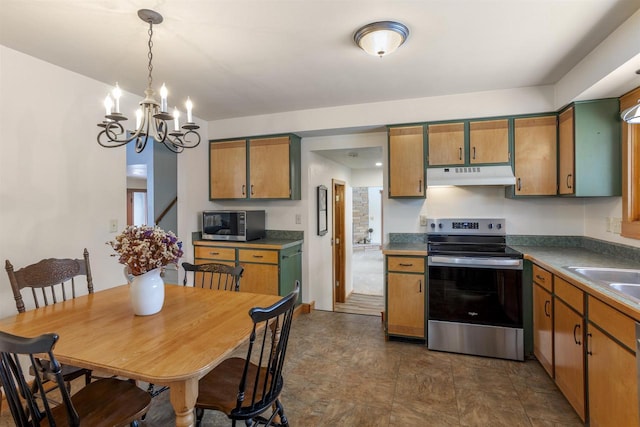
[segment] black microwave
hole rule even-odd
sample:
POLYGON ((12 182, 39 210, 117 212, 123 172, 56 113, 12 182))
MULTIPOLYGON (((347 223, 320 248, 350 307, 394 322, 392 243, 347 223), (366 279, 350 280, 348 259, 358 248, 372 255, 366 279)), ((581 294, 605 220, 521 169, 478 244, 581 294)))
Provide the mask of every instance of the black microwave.
POLYGON ((202 211, 202 240, 209 240, 238 241, 247 241, 259 239, 265 237, 265 210, 215 210, 215 211, 202 211))

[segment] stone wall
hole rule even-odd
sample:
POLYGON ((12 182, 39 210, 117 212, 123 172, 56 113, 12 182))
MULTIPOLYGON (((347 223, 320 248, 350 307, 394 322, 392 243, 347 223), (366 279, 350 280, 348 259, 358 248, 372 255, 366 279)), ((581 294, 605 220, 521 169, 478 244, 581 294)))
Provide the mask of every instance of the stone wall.
POLYGON ((369 204, 368 187, 353 187, 352 192, 352 205, 353 213, 352 211, 353 221, 352 228, 353 242, 354 244, 361 243, 365 243, 364 240, 369 237, 368 229, 369 227, 369 204))

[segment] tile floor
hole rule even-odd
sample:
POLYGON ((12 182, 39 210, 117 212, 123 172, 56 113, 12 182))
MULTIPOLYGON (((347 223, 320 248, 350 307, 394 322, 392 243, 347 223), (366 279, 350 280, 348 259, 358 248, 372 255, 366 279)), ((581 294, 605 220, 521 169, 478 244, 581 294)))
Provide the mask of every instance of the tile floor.
MULTIPOLYGON (((292 427, 329 426, 537 426, 582 426, 580 420, 537 362, 533 360, 518 362, 428 351, 424 345, 397 341, 385 341, 380 317, 315 311, 295 318, 290 340, 282 400, 292 427)), ((173 412, 168 400, 169 392, 156 397, 143 426, 173 426, 173 412)), ((207 412, 202 426, 227 426, 231 423, 219 413, 207 412)), ((1 427, 14 425, 7 411, 3 411, 0 421, 1 427)))

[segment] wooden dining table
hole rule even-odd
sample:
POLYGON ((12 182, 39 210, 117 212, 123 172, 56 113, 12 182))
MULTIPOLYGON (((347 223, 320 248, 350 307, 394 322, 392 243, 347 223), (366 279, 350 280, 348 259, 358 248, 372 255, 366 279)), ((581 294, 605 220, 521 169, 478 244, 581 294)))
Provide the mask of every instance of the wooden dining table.
POLYGON ((194 407, 198 392, 198 381, 223 360, 249 336, 253 325, 248 313, 252 307, 267 307, 278 301, 278 296, 238 292, 221 291, 171 285, 166 285, 164 306, 159 313, 148 316, 134 316, 129 299, 129 285, 123 285, 0 319, 0 330, 17 335, 31 337, 50 332, 57 333, 60 337, 54 349, 54 354, 60 362, 122 377, 170 387, 170 400, 176 415, 176 426, 194 426, 194 407))

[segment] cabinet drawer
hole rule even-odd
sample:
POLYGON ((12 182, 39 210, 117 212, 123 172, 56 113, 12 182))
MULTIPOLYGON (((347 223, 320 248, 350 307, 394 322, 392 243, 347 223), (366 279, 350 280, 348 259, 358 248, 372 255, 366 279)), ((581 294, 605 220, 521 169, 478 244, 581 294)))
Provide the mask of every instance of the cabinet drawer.
POLYGON ((579 289, 559 277, 554 277, 554 288, 556 296, 563 300, 568 305, 582 315, 584 312, 584 293, 579 289))
POLYGON ((635 324, 634 320, 590 295, 588 297, 588 314, 589 322, 594 324, 604 330, 612 336, 634 351, 636 347, 635 340, 635 324))
POLYGON ((423 257, 402 257, 388 256, 387 261, 388 271, 407 272, 424 273, 425 269, 425 261, 423 257))
POLYGON ((537 283, 541 286, 546 289, 550 292, 553 292, 552 279, 552 274, 548 271, 534 264, 533 267, 533 281, 537 283))
POLYGON ((259 250, 241 249, 239 251, 239 261, 242 262, 264 263, 273 264, 278 264, 278 251, 259 250))
POLYGON ((235 260, 235 248, 206 247, 208 246, 196 246, 194 250, 195 254, 195 258, 208 259, 219 260, 217 259, 228 260, 235 260))

